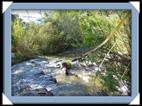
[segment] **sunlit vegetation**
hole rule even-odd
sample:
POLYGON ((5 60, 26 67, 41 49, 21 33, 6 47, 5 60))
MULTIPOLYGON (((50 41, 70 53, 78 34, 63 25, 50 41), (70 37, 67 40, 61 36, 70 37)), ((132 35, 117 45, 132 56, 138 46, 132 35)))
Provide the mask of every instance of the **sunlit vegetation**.
MULTIPOLYGON (((101 67, 105 67, 105 71, 104 75, 100 73, 96 73, 93 77, 91 84, 88 89, 92 89, 91 93, 95 93, 96 91, 103 92, 107 95, 122 95, 117 89, 118 86, 122 86, 124 81, 128 86, 129 89, 131 89, 131 59, 131 11, 125 10, 59 10, 53 11, 53 10, 49 12, 46 12, 39 23, 29 22, 25 22, 16 15, 12 15, 12 22, 11 26, 12 36, 12 52, 15 53, 15 58, 12 64, 13 64, 39 56, 47 56, 52 55, 54 56, 65 51, 70 50, 80 50, 82 54, 78 56, 83 56, 87 55, 84 61, 89 61, 94 62, 101 67)), ((129 95, 131 94, 129 91, 129 95)))

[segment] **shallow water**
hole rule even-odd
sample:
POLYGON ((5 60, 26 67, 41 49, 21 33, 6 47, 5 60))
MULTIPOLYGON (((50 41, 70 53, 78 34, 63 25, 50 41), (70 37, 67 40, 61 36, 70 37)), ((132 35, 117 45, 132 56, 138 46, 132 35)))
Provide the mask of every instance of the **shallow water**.
MULTIPOLYGON (((65 58, 47 57, 46 58, 42 58, 32 59, 31 60, 20 63, 13 66, 12 67, 12 94, 14 95, 18 95, 16 94, 20 93, 20 89, 23 89, 23 87, 30 86, 30 90, 31 89, 45 88, 47 91, 51 91, 55 96, 85 96, 92 95, 90 89, 88 89, 91 84, 92 77, 91 75, 95 74, 95 71, 87 71, 83 68, 85 67, 79 67, 78 64, 76 68, 69 69, 69 73, 71 73, 67 76, 66 76, 64 71, 60 68, 57 67, 57 64, 60 64, 61 62, 66 60, 65 58), (57 83, 51 80, 54 78, 56 79, 57 83)), ((94 93, 93 95, 95 95, 94 93)))

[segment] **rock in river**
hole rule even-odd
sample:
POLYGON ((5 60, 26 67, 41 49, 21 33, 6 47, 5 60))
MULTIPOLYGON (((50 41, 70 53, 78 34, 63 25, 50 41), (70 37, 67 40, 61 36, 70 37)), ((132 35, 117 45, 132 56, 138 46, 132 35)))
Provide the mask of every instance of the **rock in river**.
POLYGON ((47 90, 46 87, 52 84, 55 84, 55 86, 57 82, 55 78, 49 73, 44 74, 44 70, 46 70, 46 66, 45 65, 49 63, 44 60, 45 59, 32 59, 34 60, 27 61, 17 64, 13 66, 12 66, 11 70, 12 74, 11 77, 12 81, 11 85, 12 84, 11 90, 12 96, 17 96, 15 95, 24 96, 52 96, 53 94, 52 92, 47 90))

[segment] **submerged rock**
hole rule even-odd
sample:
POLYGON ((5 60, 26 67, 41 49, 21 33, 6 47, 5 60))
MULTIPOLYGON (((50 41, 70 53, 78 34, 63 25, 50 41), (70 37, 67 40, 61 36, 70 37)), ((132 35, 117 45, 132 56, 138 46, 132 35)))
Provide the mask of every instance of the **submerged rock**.
POLYGON ((17 64, 13 66, 12 66, 11 70, 12 88, 11 87, 12 92, 11 92, 13 96, 17 95, 24 96, 51 96, 53 95, 52 92, 46 90, 46 86, 50 85, 51 84, 56 84, 57 82, 57 81, 53 76, 49 74, 45 74, 44 71, 46 68, 46 66, 45 65, 49 63, 45 61, 45 58, 44 60, 40 59, 32 59, 34 60, 27 61, 17 64))
MULTIPOLYGON (((101 74, 105 74, 105 68, 103 72, 102 68, 99 69, 99 68, 96 63, 89 63, 89 65, 88 65, 84 62, 74 61, 73 60, 71 69, 68 70, 69 74, 70 75, 66 76, 65 71, 56 65, 60 64, 66 60, 64 59, 60 59, 52 57, 53 58, 42 58, 32 59, 28 61, 22 62, 18 64, 13 65, 11 68, 11 73, 12 85, 11 90, 12 96, 17 96, 15 95, 24 96, 54 96, 52 95, 59 96, 91 96, 89 95, 101 96, 105 95, 104 93, 100 92, 95 92, 94 94, 90 94, 90 91, 88 91, 87 86, 92 83, 91 82, 92 75, 97 74, 96 72, 100 72, 98 73, 104 72, 101 74)), ((124 88, 123 86, 122 89, 124 88)))
POLYGON ((53 93, 49 91, 48 91, 44 88, 33 89, 29 87, 28 87, 21 89, 19 93, 18 92, 18 96, 53 96, 53 93))

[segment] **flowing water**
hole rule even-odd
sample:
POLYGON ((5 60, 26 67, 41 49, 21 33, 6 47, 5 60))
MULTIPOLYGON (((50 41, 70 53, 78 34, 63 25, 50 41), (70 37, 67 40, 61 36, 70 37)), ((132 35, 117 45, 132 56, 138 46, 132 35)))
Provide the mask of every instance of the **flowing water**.
MULTIPOLYGON (((14 97, 15 95, 22 96, 70 96, 104 96, 108 95, 102 92, 104 88, 103 82, 101 78, 97 77, 97 73, 98 71, 103 69, 99 69, 99 67, 94 63, 90 65, 87 65, 84 63, 76 61, 77 62, 72 63, 72 68, 68 70, 70 75, 66 75, 64 69, 60 67, 60 64, 65 61, 72 60, 71 58, 55 57, 39 57, 37 58, 26 61, 16 64, 11 67, 11 92, 14 97)), ((120 86, 120 92, 121 92, 125 95, 129 94, 128 93, 127 86, 120 86)), ((105 73, 103 73, 104 75, 105 77, 105 73)))
POLYGON ((31 89, 44 88, 48 91, 50 91, 56 96, 86 96, 91 95, 90 91, 89 91, 88 87, 90 84, 91 79, 91 75, 95 73, 95 71, 86 71, 84 67, 81 67, 77 65, 76 67, 69 70, 70 75, 69 73, 68 77, 63 70, 59 67, 57 67, 57 64, 59 64, 64 61, 66 61, 66 59, 65 58, 49 57, 45 57, 47 58, 43 58, 31 59, 31 60, 20 63, 13 66, 12 67, 12 94, 14 95, 18 95, 21 89, 24 85, 29 86, 30 86, 31 89), (55 78, 57 82, 56 84, 55 82, 50 80, 50 77, 55 78))

